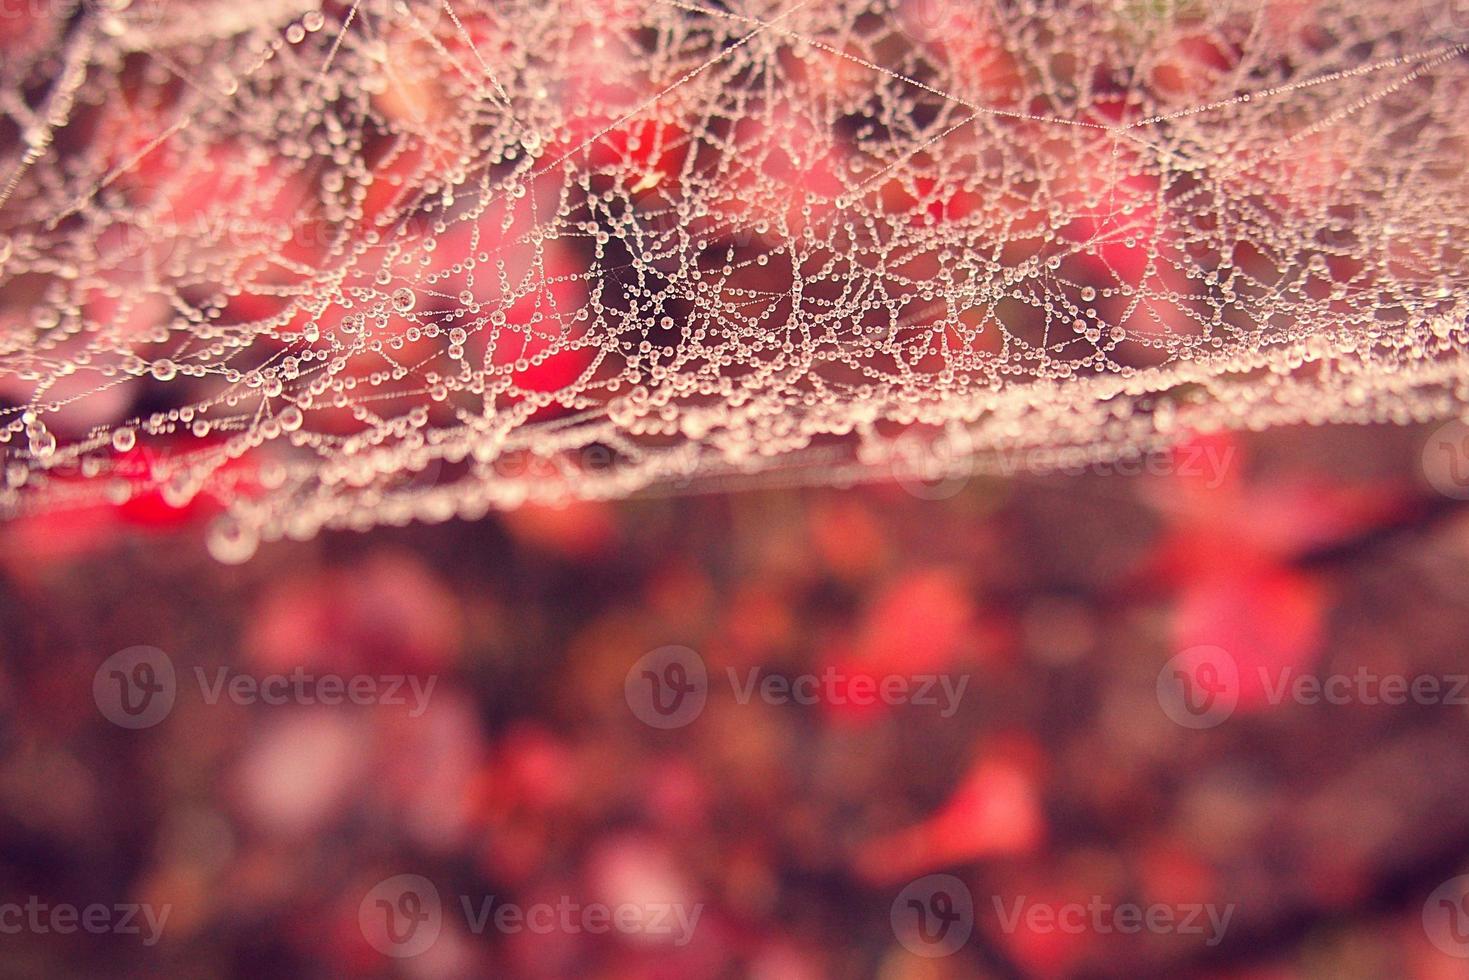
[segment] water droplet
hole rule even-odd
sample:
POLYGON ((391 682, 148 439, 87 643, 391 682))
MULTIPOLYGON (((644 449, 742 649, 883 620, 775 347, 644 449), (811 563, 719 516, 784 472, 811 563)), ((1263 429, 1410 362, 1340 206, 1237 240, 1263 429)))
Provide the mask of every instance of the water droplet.
POLYGON ((206 545, 211 555, 218 561, 228 564, 238 564, 246 561, 254 555, 258 548, 258 537, 254 531, 244 526, 234 516, 222 515, 211 524, 206 536, 206 545))
POLYGON ((43 429, 31 434, 29 438, 29 448, 31 453, 39 459, 46 459, 53 455, 57 448, 57 441, 55 435, 43 429))

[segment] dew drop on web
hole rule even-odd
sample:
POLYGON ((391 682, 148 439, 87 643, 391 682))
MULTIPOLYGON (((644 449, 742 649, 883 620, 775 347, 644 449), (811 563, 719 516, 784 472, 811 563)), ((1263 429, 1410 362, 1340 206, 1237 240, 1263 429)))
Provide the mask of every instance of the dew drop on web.
POLYGON ((0 154, 0 429, 6 433, 0 515, 116 493, 154 478, 130 454, 142 446, 179 497, 206 495, 226 505, 206 539, 220 560, 244 560, 261 540, 560 500, 738 480, 886 477, 940 432, 943 471, 993 468, 1018 447, 1113 455, 1162 447, 1192 432, 1304 422, 1397 422, 1453 416, 1465 411, 1469 199, 1468 26, 1451 0, 1228 0, 1207 4, 974 4, 969 0, 767 3, 694 11, 681 4, 588 2, 417 5, 375 0, 340 8, 297 0, 151 0, 98 7, 98 17, 0 36, 0 127, 21 137, 0 154), (558 461, 533 473, 507 462, 532 449, 558 461), (619 450, 596 468, 580 462, 607 445, 619 450))

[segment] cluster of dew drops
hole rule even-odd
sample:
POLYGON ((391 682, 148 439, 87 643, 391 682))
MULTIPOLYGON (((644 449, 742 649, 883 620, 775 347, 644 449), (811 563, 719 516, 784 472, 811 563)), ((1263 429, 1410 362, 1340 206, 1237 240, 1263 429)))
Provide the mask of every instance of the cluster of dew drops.
POLYGON ((1469 139, 1464 112, 1469 25, 1451 0, 1048 5, 1022 0, 822 0, 800 4, 669 4, 644 0, 417 4, 402 2, 56 0, 0 35, 0 510, 14 514, 159 494, 180 510, 207 499, 223 508, 210 541, 220 558, 246 558, 258 540, 474 514, 538 499, 620 496, 673 480, 778 469, 840 444, 851 462, 881 468, 896 433, 923 428, 961 436, 966 453, 1048 443, 1092 453, 1149 445, 1186 429, 1344 419, 1407 421, 1457 412, 1462 403, 1469 139))

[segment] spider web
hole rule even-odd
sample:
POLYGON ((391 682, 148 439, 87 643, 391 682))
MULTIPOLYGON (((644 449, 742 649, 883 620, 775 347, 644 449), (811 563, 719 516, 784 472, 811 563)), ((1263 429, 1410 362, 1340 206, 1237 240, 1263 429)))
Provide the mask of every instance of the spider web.
POLYGON ((311 3, 306 0, 0 0, 0 512, 14 514, 160 495, 173 507, 208 498, 224 508, 209 537, 217 557, 242 560, 262 540, 309 537, 321 529, 468 517, 521 504, 776 479, 834 481, 1002 468, 1014 453, 1043 447, 1059 465, 1153 451, 1199 431, 1299 423, 1413 421, 1461 414, 1465 404, 1468 12, 1461 2, 942 0, 631 0, 311 3))

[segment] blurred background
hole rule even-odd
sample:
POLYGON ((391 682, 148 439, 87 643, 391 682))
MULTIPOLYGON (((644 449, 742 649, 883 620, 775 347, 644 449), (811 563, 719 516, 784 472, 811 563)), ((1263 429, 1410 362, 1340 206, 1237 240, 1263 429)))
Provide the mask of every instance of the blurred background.
POLYGON ((268 546, 245 566, 218 565, 201 548, 197 514, 137 503, 15 522, 0 530, 0 903, 169 909, 156 935, 21 928, 0 912, 0 972, 6 976, 615 977, 1463 977, 1469 949, 1456 920, 1435 926, 1437 901, 1469 867, 1469 723, 1448 682, 1469 670, 1469 512, 1447 493, 1432 430, 1338 428, 1195 440, 1133 477, 1102 473, 636 499, 268 546), (467 905, 698 907, 689 933, 590 928, 576 917, 536 931, 466 914, 467 905), (222 693, 216 678, 410 677, 425 696, 332 705, 222 693), (666 646, 686 647, 708 671, 701 711, 657 728, 633 693, 640 660, 666 646), (1169 663, 1200 646, 1225 650, 1240 675, 1226 715, 1192 726, 1164 696, 1169 663), (161 651, 176 673, 170 703, 132 728, 115 723, 104 661, 141 644, 161 651), (1104 916, 1067 929, 1015 909, 1097 905, 1231 909, 1222 936, 1170 927, 1123 932, 1104 916), (1278 678, 1367 674, 1445 679, 1439 704, 1279 696, 1278 678), (397 950, 370 926, 374 908, 427 916, 382 887, 400 874, 428 881, 440 900, 432 941, 397 950), (952 949, 929 949, 901 920, 907 899, 936 875, 953 875, 968 901, 918 899, 968 935, 952 949), (965 679, 957 701, 846 698, 856 677, 965 679), (743 691, 746 678, 838 677, 806 701, 743 691))

